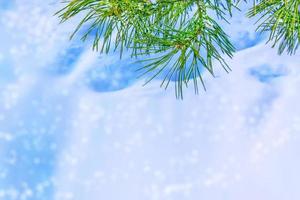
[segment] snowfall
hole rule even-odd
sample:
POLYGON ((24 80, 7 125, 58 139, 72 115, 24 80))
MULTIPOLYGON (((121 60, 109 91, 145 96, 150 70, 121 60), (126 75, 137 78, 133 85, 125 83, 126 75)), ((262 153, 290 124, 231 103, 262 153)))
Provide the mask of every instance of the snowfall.
POLYGON ((230 23, 222 25, 238 49, 233 59, 226 59, 233 71, 227 74, 216 62, 216 77, 212 77, 208 72, 202 72, 207 89, 195 95, 192 87, 184 89, 184 100, 175 99, 173 85, 166 90, 160 88, 160 77, 143 87, 146 77, 138 78, 133 61, 127 56, 120 60, 117 54, 101 55, 91 50, 89 45, 77 39, 70 41, 69 36, 77 23, 78 18, 62 25, 54 14, 63 5, 55 0, 0 0, 0 200, 217 200, 300 200, 300 53, 293 56, 284 54, 279 56, 276 49, 271 48, 271 44, 266 44, 267 35, 255 33, 255 19, 250 20, 244 17, 247 6, 243 6, 242 12, 235 11, 230 23))

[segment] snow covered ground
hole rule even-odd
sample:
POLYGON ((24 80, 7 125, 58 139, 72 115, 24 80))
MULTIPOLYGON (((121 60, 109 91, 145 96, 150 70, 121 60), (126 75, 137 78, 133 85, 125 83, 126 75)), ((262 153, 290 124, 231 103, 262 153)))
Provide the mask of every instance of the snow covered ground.
POLYGON ((241 18, 242 13, 236 13, 233 24, 225 26, 239 50, 233 60, 227 60, 233 70, 229 75, 220 70, 216 79, 204 73, 207 91, 195 96, 192 88, 185 90, 184 101, 176 100, 172 88, 165 91, 159 87, 160 80, 155 80, 144 88, 142 79, 136 79, 135 71, 131 69, 130 59, 118 60, 115 55, 101 56, 89 50, 87 45, 77 41, 69 41, 68 36, 73 27, 72 23, 59 25, 53 14, 60 5, 56 2, 43 0, 20 0, 8 1, 0 0, 0 200, 156 200, 300 200, 299 184, 300 174, 300 103, 300 60, 299 53, 294 56, 278 56, 276 50, 264 45, 264 37, 254 33, 253 21, 241 18))

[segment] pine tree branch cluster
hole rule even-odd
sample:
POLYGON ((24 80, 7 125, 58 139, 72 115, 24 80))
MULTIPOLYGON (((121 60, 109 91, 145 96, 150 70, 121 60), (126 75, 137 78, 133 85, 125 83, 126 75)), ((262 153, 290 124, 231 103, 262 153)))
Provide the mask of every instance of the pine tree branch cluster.
MULTIPOLYGON (((235 49, 228 36, 222 29, 215 19, 228 21, 234 9, 238 9, 239 0, 70 0, 65 2, 65 7, 56 13, 64 23, 78 14, 84 14, 82 18, 71 37, 83 29, 82 40, 93 37, 93 49, 102 53, 119 52, 121 59, 124 51, 130 51, 132 57, 142 58, 143 67, 140 69, 142 74, 150 75, 146 83, 163 73, 164 77, 161 86, 167 88, 172 79, 175 83, 175 93, 178 98, 183 98, 183 87, 188 87, 190 80, 193 84, 197 94, 199 82, 205 88, 201 75, 204 68, 214 76, 213 61, 217 61, 227 72, 231 71, 224 58, 233 56, 235 49), (144 59, 147 55, 148 59, 144 59)), ((254 5, 248 13, 248 17, 259 16, 258 30, 269 33, 269 41, 273 41, 273 46, 279 43, 279 53, 286 51, 291 54, 295 53, 299 45, 300 35, 300 0, 254 0, 254 5)))

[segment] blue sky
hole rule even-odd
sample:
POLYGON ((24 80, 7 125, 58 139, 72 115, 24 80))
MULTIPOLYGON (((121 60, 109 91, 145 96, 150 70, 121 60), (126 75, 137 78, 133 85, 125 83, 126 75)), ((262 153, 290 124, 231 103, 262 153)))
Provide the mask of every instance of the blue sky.
POLYGON ((293 56, 277 56, 277 51, 264 44, 265 36, 255 33, 254 21, 243 17, 244 12, 236 12, 230 25, 223 25, 238 49, 233 59, 228 61, 233 71, 227 75, 216 63, 216 78, 212 78, 208 73, 203 73, 208 92, 201 91, 196 97, 192 88, 186 89, 184 101, 176 100, 172 86, 166 91, 159 87, 161 80, 157 79, 143 88, 144 78, 137 78, 136 67, 128 57, 120 61, 117 55, 100 55, 90 50, 88 45, 79 41, 69 41, 68 37, 74 26, 74 22, 60 25, 53 14, 61 5, 56 1, 28 0, 0 1, 0 200, 96 200, 100 199, 117 200, 194 200, 198 199, 229 200, 298 200, 300 196, 298 186, 300 162, 298 158, 300 151, 300 112, 298 87, 300 83, 299 53, 293 56))

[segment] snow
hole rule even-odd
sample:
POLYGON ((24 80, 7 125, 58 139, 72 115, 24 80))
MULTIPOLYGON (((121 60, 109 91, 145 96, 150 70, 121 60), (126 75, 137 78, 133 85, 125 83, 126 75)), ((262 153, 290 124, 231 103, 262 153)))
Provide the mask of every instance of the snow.
MULTIPOLYGON (((245 44, 244 38, 235 33, 233 40, 242 47, 235 55, 233 60, 227 60, 233 71, 227 75, 216 65, 217 77, 213 78, 206 73, 204 75, 207 91, 195 96, 192 88, 185 89, 184 100, 176 100, 172 87, 165 91, 159 87, 160 80, 155 80, 143 88, 143 80, 135 78, 135 73, 123 74, 124 69, 117 66, 130 67, 130 60, 120 61, 115 55, 100 56, 90 51, 85 45, 78 41, 68 42, 68 35, 72 29, 71 24, 58 25, 57 19, 51 15, 59 4, 54 2, 16 0, 13 4, 0 10, 1 21, 0 50, 2 57, 0 66, 0 114, 0 200, 95 200, 102 199, 117 200, 121 199, 140 200, 194 200, 198 199, 229 200, 298 200, 300 196, 298 185, 299 178, 300 108, 297 104, 300 96, 298 90, 300 83, 299 54, 292 56, 278 56, 276 50, 258 41, 245 44), (109 80, 109 76, 116 76, 115 82, 109 83, 100 81, 109 80), (109 86, 103 88, 103 82, 109 86)), ((252 38, 256 38, 249 20, 232 25, 231 31, 239 30, 252 38)))

